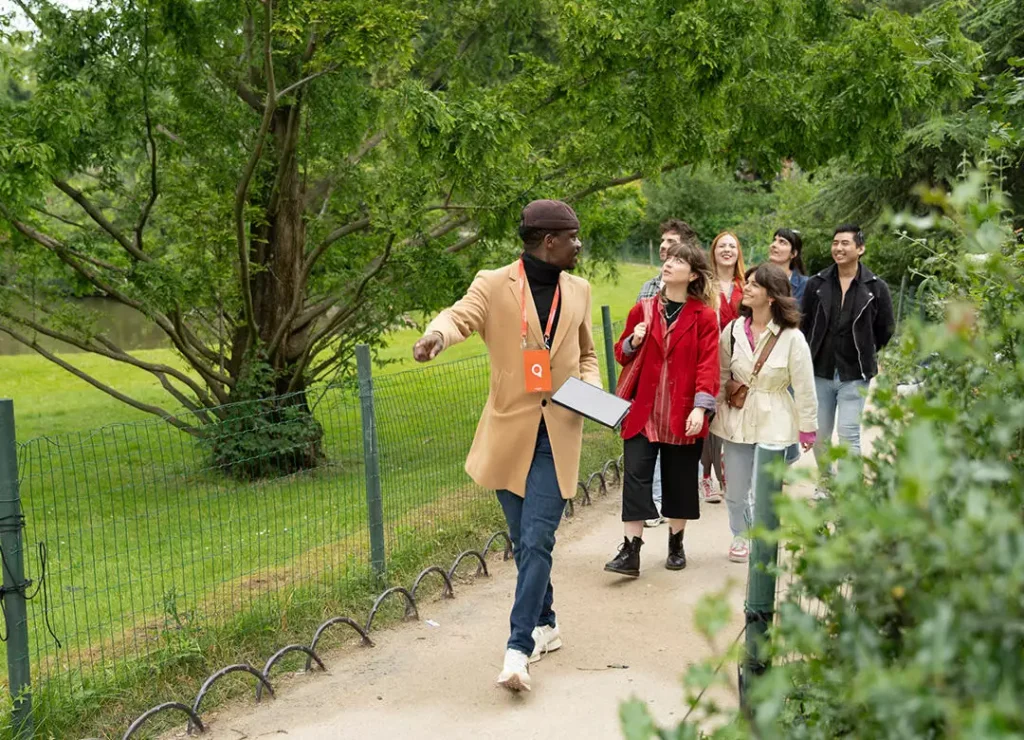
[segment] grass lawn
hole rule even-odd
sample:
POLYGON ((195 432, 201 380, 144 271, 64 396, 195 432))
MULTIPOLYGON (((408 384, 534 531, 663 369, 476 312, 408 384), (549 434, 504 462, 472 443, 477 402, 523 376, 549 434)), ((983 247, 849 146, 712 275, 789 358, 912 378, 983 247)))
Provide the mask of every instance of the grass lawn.
MULTIPOLYGON (((14 398, 18 440, 22 441, 40 436, 82 431, 112 423, 151 418, 148 414, 129 407, 35 354, 0 356, 0 397, 14 398)), ((171 409, 173 402, 150 373, 93 355, 73 354, 70 358, 87 373, 139 400, 171 409)), ((601 305, 609 305, 614 322, 623 323, 642 283, 654 274, 655 270, 647 265, 621 263, 616 266, 617 275, 613 277, 605 273, 591 280, 593 288, 592 307, 594 324, 601 325, 601 305)), ((388 346, 379 352, 383 365, 378 372, 385 374, 400 372, 417 366, 411 357, 411 348, 420 335, 414 329, 395 331, 388 346)), ((438 361, 445 363, 481 354, 486 350, 477 336, 445 352, 438 361)), ((144 360, 185 368, 174 350, 155 349, 132 353, 144 360)))
MULTIPOLYGON (((232 480, 211 465, 209 455, 190 438, 154 417, 134 411, 34 354, 0 358, 0 394, 15 398, 21 483, 29 543, 46 542, 49 618, 64 647, 58 649, 46 628, 41 598, 29 603, 34 676, 50 679, 49 696, 83 695, 91 702, 101 673, 109 690, 138 659, 164 653, 169 639, 177 646, 183 634, 194 635, 189 661, 169 673, 166 685, 187 684, 181 695, 155 697, 136 681, 111 694, 125 705, 125 717, 152 698, 189 700, 190 677, 224 659, 278 643, 277 638, 324 617, 324 604, 347 603, 338 584, 366 582, 369 545, 359 401, 349 389, 329 389, 316 407, 328 463, 314 470, 254 483, 232 480)), ((478 338, 445 352, 444 361, 416 367, 410 357, 416 331, 401 331, 382 352, 375 384, 386 541, 390 573, 402 579, 437 553, 473 544, 500 519, 493 501, 469 482, 461 467, 487 391, 488 365, 478 338)), ((647 266, 621 265, 618 278, 594 280, 594 321, 600 325, 600 305, 611 305, 613 320, 621 325, 641 283, 654 272, 647 266)), ((82 368, 143 401, 164 403, 164 392, 149 375, 99 358, 75 356, 82 368)), ((622 450, 616 434, 587 423, 581 474, 591 473, 622 450)), ((79 709, 73 704, 50 727, 65 728, 79 709)), ((169 350, 138 352, 166 363, 177 361, 169 350)), ((28 576, 38 579, 40 564, 33 550, 27 558, 28 576)), ((603 372, 602 336, 596 335, 603 372)))

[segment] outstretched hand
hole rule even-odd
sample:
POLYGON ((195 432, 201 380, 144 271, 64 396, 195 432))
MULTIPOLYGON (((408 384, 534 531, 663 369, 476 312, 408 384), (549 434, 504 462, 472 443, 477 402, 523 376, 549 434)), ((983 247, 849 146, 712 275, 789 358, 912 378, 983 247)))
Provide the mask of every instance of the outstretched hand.
POLYGON ((414 359, 418 362, 427 362, 434 359, 443 349, 443 338, 438 334, 432 333, 424 336, 414 345, 413 352, 414 359))

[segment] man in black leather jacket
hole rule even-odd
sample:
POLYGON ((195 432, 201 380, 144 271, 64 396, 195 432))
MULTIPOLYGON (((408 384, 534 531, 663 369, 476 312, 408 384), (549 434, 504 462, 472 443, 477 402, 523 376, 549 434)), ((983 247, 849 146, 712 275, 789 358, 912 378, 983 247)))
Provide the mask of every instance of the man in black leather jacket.
MULTIPOLYGON (((815 452, 821 472, 826 474, 824 453, 837 421, 840 441, 848 445, 852 453, 860 455, 861 418, 869 382, 878 372, 877 353, 891 340, 895 327, 891 295, 888 285, 859 261, 865 250, 864 234, 857 224, 842 224, 835 229, 831 250, 835 264, 808 279, 802 303, 802 328, 812 352, 818 401, 818 431, 815 452)), ((820 486, 815 497, 824 496, 824 489, 820 486)))

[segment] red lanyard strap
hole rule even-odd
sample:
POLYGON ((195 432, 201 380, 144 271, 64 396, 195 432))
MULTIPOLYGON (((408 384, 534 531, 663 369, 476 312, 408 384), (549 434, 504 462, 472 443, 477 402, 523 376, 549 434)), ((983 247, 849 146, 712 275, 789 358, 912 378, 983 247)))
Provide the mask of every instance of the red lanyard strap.
MULTIPOLYGON (((525 267, 522 259, 519 259, 519 266, 520 300, 521 306, 521 338, 524 349, 527 343, 528 323, 526 305, 526 286, 527 282, 525 274, 525 267)), ((545 347, 550 348, 550 340, 554 321, 559 304, 560 298, 560 286, 556 286, 552 302, 544 335, 544 341, 545 347)))

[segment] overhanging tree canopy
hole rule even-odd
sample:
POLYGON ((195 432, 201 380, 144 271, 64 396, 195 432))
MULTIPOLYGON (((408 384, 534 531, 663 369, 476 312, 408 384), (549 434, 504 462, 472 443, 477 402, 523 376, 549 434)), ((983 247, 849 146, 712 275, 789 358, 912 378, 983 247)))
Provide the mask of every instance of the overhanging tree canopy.
POLYGON ((0 279, 0 329, 110 394, 192 432, 230 401, 302 390, 347 360, 356 341, 375 341, 405 310, 434 307, 449 298, 468 250, 489 249, 491 238, 509 237, 521 206, 532 197, 555 196, 577 203, 584 216, 599 191, 687 163, 744 159, 770 171, 785 156, 811 167, 841 152, 867 168, 883 168, 894 159, 906 120, 968 94, 976 71, 975 48, 961 37, 954 14, 937 8, 914 18, 885 10, 855 19, 833 0, 697 0, 686 2, 587 0, 109 0, 78 12, 41 0, 15 0, 36 29, 26 49, 7 43, 4 59, 21 94, 0 93, 0 221, 9 231, 0 279), (65 298, 81 292, 100 294, 137 309, 164 331, 190 371, 137 359, 96 330, 65 298), (128 397, 37 345, 41 334, 153 373, 177 403, 199 413, 187 418, 128 397))

